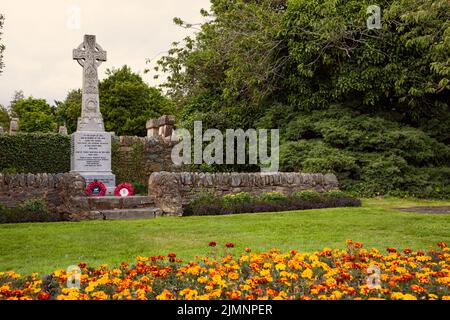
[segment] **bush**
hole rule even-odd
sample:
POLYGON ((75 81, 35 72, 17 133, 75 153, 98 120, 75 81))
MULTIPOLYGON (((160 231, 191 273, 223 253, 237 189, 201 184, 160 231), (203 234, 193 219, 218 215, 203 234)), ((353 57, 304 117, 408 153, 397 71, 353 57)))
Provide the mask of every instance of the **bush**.
POLYGON ((261 194, 258 198, 259 200, 264 202, 281 201, 285 201, 288 197, 285 195, 279 192, 268 192, 261 194))
POLYGON ((62 217, 58 214, 46 212, 35 212, 24 210, 20 208, 7 208, 0 211, 0 224, 13 223, 41 222, 54 222, 63 221, 62 217))
POLYGON ((246 192, 243 192, 235 194, 230 194, 223 196, 223 202, 225 206, 230 206, 239 204, 243 204, 250 203, 252 200, 252 198, 250 194, 246 192))
POLYGON ((450 198, 447 173, 450 167, 450 147, 440 142, 417 129, 372 115, 363 115, 351 110, 336 106, 324 111, 316 111, 298 114, 286 127, 286 141, 281 145, 280 156, 281 171, 290 171, 336 173, 342 190, 366 197, 386 195, 444 198, 450 198))
POLYGON ((242 193, 234 195, 227 195, 222 198, 210 193, 201 193, 184 208, 184 215, 188 216, 193 215, 221 215, 241 213, 268 212, 274 212, 323 208, 338 207, 353 207, 362 205, 360 200, 340 192, 319 193, 315 192, 300 192, 287 196, 283 194, 275 192, 263 194, 257 197, 252 197, 247 193, 242 193))
POLYGON ((44 199, 40 198, 33 199, 29 199, 22 202, 18 208, 7 208, 0 203, 0 223, 14 223, 37 222, 55 222, 63 220, 61 215, 54 213, 49 212, 44 199))
POLYGON ((319 193, 315 192, 304 191, 302 192, 294 192, 291 196, 297 199, 298 199, 311 202, 317 202, 320 200, 320 196, 319 193))
POLYGON ((148 189, 147 185, 144 184, 140 182, 134 181, 132 183, 134 190, 135 195, 148 195, 148 189))
POLYGON ((23 202, 20 207, 22 210, 27 211, 31 213, 47 213, 48 211, 45 199, 41 198, 33 198, 23 201, 23 202))
POLYGON ((19 133, 14 135, 0 135, 0 172, 43 173, 61 173, 70 171, 70 137, 58 134, 28 133, 19 133))

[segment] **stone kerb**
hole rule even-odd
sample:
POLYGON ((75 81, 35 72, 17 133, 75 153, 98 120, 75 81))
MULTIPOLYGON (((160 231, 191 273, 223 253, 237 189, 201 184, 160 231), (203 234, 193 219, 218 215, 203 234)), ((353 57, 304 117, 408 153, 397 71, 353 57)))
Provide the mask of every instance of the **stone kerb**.
POLYGON ((332 174, 287 173, 278 173, 270 175, 255 173, 198 173, 184 172, 180 173, 156 172, 149 177, 149 196, 154 200, 156 205, 168 215, 183 215, 183 206, 187 205, 200 191, 209 191, 219 195, 243 192, 247 192, 253 195, 258 195, 265 192, 279 192, 288 195, 294 192, 311 190, 319 192, 324 192, 338 189, 339 185, 336 176, 332 174))

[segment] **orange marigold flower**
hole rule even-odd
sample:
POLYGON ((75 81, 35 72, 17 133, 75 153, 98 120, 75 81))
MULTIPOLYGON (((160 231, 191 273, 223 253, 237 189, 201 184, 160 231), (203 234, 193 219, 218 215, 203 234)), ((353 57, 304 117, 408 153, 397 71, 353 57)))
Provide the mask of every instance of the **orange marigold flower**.
POLYGON ((41 292, 40 294, 39 292, 38 299, 39 300, 47 300, 51 297, 50 296, 49 294, 45 292, 41 292))
POLYGON ((81 269, 87 268, 86 267, 87 264, 83 262, 81 262, 82 263, 79 263, 78 267, 81 269))
POLYGON ((249 247, 245 248, 245 250, 248 254, 249 253, 252 251, 251 248, 247 248, 249 247))
POLYGON ((437 245, 441 248, 446 248, 447 246, 448 245, 444 242, 438 242, 437 245))
POLYGON ((386 250, 390 253, 395 253, 398 251, 394 248, 387 248, 386 250))

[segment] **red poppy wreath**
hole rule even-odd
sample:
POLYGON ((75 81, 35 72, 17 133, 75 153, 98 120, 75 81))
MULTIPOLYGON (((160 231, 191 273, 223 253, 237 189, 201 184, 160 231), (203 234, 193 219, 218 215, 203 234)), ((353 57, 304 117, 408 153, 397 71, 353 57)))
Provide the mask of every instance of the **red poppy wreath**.
POLYGON ((115 192, 115 196, 122 197, 126 197, 133 196, 134 194, 134 189, 131 183, 121 183, 116 187, 115 192))
POLYGON ((106 195, 107 188, 106 187, 101 181, 93 180, 86 188, 86 194, 89 196, 98 197, 102 197, 106 195))

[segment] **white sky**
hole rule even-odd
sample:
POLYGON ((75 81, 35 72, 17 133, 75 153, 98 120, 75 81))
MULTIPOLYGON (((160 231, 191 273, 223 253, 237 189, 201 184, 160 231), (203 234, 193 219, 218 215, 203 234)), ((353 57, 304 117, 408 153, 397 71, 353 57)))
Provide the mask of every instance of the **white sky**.
POLYGON ((181 40, 192 32, 177 26, 173 23, 173 17, 179 17, 190 23, 199 23, 204 21, 200 14, 200 8, 209 9, 209 0, 37 0, 0 0, 0 11, 5 17, 2 40, 6 47, 4 54, 4 68, 0 78, 0 104, 7 106, 15 90, 23 90, 26 97, 31 95, 37 98, 45 98, 50 105, 56 100, 63 100, 69 90, 81 87, 82 68, 72 58, 72 50, 82 42, 84 33, 97 35, 97 41, 108 53, 108 61, 99 67, 99 78, 103 79, 107 68, 120 67, 126 63, 133 71, 141 73, 146 81, 153 86, 158 84, 153 78, 154 73, 143 74, 143 70, 150 67, 145 62, 146 58, 156 58, 161 56, 169 49, 172 42, 181 40), (76 7, 81 9, 80 29, 76 29, 76 7))

